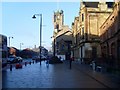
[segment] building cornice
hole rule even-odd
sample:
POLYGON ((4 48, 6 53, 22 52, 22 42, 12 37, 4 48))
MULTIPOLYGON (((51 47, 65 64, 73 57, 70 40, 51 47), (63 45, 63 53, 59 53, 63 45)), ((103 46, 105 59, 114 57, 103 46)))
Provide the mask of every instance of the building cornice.
POLYGON ((67 31, 63 33, 58 36, 55 37, 58 38, 65 34, 69 32, 71 32, 72 35, 72 31, 67 31))

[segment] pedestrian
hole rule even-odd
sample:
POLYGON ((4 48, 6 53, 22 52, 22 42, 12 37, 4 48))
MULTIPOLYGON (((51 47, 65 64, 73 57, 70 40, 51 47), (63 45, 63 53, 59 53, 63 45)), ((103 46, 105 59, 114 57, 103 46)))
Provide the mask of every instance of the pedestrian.
POLYGON ((31 66, 31 61, 29 63, 31 66))
POLYGON ((27 62, 25 62, 25 67, 27 64, 27 62))
POLYGON ((72 56, 69 61, 70 61, 70 70, 72 67, 72 56))
POLYGON ((10 71, 12 71, 12 64, 10 64, 10 71))
POLYGON ((37 60, 34 61, 37 63, 37 60))
POLYGON ((48 60, 47 58, 46 63, 47 69, 49 66, 49 58, 48 60))
POLYGON ((47 56, 46 65, 48 69, 49 65, 50 56, 47 56))
POLYGON ((59 58, 61 61, 61 56, 59 58))

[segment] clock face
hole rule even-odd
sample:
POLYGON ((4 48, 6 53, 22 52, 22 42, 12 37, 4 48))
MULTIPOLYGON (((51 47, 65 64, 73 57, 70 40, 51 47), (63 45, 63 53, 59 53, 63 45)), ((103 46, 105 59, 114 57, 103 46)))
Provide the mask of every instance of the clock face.
POLYGON ((59 20, 59 15, 58 18, 59 20))

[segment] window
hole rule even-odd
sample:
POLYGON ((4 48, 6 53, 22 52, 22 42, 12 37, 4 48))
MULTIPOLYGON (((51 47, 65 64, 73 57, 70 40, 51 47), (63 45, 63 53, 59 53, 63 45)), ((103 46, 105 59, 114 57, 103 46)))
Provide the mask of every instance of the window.
POLYGON ((76 45, 77 43, 77 35, 76 33, 75 40, 76 45))
POLYGON ((56 22, 56 15, 54 15, 54 22, 56 22))
POLYGON ((114 41, 111 45, 111 53, 114 58, 115 55, 115 45, 114 41))
POLYGON ((82 14, 82 21, 84 21, 84 14, 82 14))
POLYGON ((89 34, 85 33, 85 40, 88 40, 88 35, 89 34))
POLYGON ((82 27, 82 36, 84 33, 84 27, 82 27))
POLYGON ((78 42, 78 33, 76 36, 76 45, 78 42))
POLYGON ((64 44, 62 44, 61 50, 64 50, 64 44))
POLYGON ((61 16, 57 16, 57 19, 61 18, 59 17, 61 16))
POLYGON ((56 28, 57 29, 59 29, 59 25, 57 23, 56 28))
POLYGON ((84 27, 82 27, 82 39, 84 39, 84 27))

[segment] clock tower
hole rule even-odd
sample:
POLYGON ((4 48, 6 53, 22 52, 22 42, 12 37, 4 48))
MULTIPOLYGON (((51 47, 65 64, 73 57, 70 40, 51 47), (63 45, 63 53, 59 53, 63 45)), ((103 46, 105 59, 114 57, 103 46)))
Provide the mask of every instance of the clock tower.
POLYGON ((54 32, 57 33, 60 31, 61 31, 62 27, 64 23, 64 17, 63 10, 55 12, 54 13, 53 21, 54 27, 54 32))

